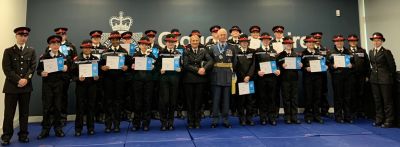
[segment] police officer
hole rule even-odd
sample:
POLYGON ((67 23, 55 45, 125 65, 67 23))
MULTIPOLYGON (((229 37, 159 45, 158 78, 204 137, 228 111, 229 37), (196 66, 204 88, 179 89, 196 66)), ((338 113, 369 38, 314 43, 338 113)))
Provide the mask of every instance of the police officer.
MULTIPOLYGON (((68 40, 67 34, 68 28, 64 27, 54 28, 55 35, 56 34, 62 37, 61 46, 66 46, 66 50, 62 50, 62 48, 60 48, 61 53, 62 53, 66 56, 67 60, 72 61, 72 59, 76 57, 77 55, 77 51, 74 45, 70 42, 68 40)), ((66 119, 67 121, 68 109, 68 99, 69 99, 68 95, 68 91, 69 87, 72 77, 72 72, 70 71, 66 71, 68 72, 63 75, 65 75, 63 89, 63 95, 61 112, 62 119, 61 117, 62 123, 62 125, 65 125, 66 119)))
MULTIPOLYGON (((103 81, 102 76, 100 71, 99 73, 99 78, 96 82, 95 80, 96 86, 96 103, 94 111, 95 111, 95 116, 96 122, 100 123, 104 123, 105 119, 104 93, 103 85, 103 81)), ((89 34, 91 37, 92 44, 91 55, 96 56, 100 60, 102 53, 108 48, 102 44, 101 41, 101 37, 103 33, 101 30, 94 30, 89 33, 89 34)))
POLYGON ((62 117, 61 115, 63 106, 63 90, 65 74, 70 66, 70 60, 67 60, 66 56, 59 51, 61 43, 62 37, 58 35, 53 35, 47 38, 48 48, 52 51, 46 52, 40 57, 40 61, 37 68, 37 74, 42 77, 42 93, 43 113, 42 130, 37 139, 43 139, 49 137, 49 132, 52 126, 54 127, 55 135, 58 137, 64 137, 65 135, 62 129, 63 125, 62 124, 62 117), (49 73, 46 71, 44 71, 44 65, 43 60, 48 59, 53 59, 56 58, 64 58, 64 66, 62 71, 60 71, 49 73))
MULTIPOLYGON (((317 50, 315 48, 315 44, 316 40, 312 36, 308 35, 304 40, 305 43, 307 47, 302 53, 302 60, 303 68, 302 66, 303 74, 303 85, 305 92, 305 105, 304 118, 306 123, 311 124, 313 120, 319 123, 324 123, 323 119, 321 118, 321 114, 319 109, 319 105, 321 93, 322 91, 321 86, 322 84, 323 72, 311 72, 310 63, 310 61, 315 60, 320 60, 318 61, 324 60, 324 56, 317 50)), ((326 65, 324 67, 328 68, 326 65)), ((322 64, 321 67, 322 69, 322 64)))
POLYGON ((268 123, 274 126, 277 125, 277 120, 276 120, 278 113, 276 106, 275 101, 278 78, 280 74, 280 70, 276 70, 273 74, 267 74, 260 70, 260 66, 259 66, 261 62, 265 62, 276 61, 277 53, 270 44, 272 38, 269 33, 264 32, 260 37, 262 43, 261 47, 257 49, 255 57, 256 61, 256 70, 257 74, 256 79, 256 91, 258 98, 259 103, 258 107, 260 112, 260 124, 265 125, 268 123))
POLYGON ((205 44, 207 48, 209 48, 213 45, 217 44, 218 42, 218 37, 217 33, 220 28, 221 30, 221 26, 217 25, 213 25, 215 26, 211 26, 209 30, 212 36, 212 39, 210 40, 205 44))
POLYGON ((130 58, 125 49, 120 46, 120 42, 121 36, 119 32, 115 31, 110 33, 109 40, 111 41, 112 45, 104 52, 100 61, 101 70, 102 70, 104 78, 104 83, 105 101, 106 101, 105 105, 107 106, 106 114, 105 127, 106 125, 105 132, 110 134, 112 125, 114 126, 113 131, 116 132, 120 132, 120 116, 122 108, 123 92, 124 77, 124 73, 128 70, 128 66, 130 62, 130 58), (110 69, 109 65, 106 64, 109 57, 115 57, 117 56, 121 58, 125 57, 125 61, 120 69, 110 69))
POLYGON ((349 65, 344 65, 347 67, 338 67, 338 65, 334 59, 335 56, 348 56, 350 61, 350 57, 351 53, 344 46, 344 42, 345 38, 341 35, 336 35, 332 38, 335 45, 333 49, 331 50, 329 58, 330 66, 330 72, 332 76, 332 82, 334 95, 335 119, 336 123, 345 123, 343 122, 353 123, 353 116, 352 111, 350 108, 353 89, 352 80, 355 78, 351 71, 352 63, 349 63, 349 65))
POLYGON ((157 71, 161 72, 160 81, 160 92, 159 109, 161 124, 160 130, 163 131, 170 130, 174 130, 174 113, 176 109, 176 105, 179 94, 180 75, 181 69, 181 57, 182 55, 176 48, 177 37, 173 34, 168 34, 165 39, 166 43, 166 47, 160 51, 160 55, 157 61, 157 71), (174 58, 174 60, 179 60, 178 66, 175 70, 171 71, 166 71, 165 67, 162 67, 163 63, 162 63, 165 58, 174 58))
MULTIPOLYGON (((285 49, 278 55, 279 66, 281 70, 280 81, 281 79, 281 86, 283 102, 284 110, 284 119, 286 124, 301 124, 300 120, 298 120, 297 116, 298 102, 297 104, 298 96, 298 70, 296 69, 288 69, 288 63, 285 62, 285 58, 288 57, 298 57, 297 53, 294 51, 293 46, 293 40, 291 36, 286 36, 283 38, 282 45, 283 43, 285 49)), ((302 67, 302 65, 300 62, 300 67, 302 67)))
POLYGON ((2 145, 9 145, 11 139, 13 135, 13 126, 14 116, 16 109, 17 103, 19 107, 19 122, 20 130, 18 134, 19 138, 18 139, 20 142, 25 143, 29 142, 28 133, 29 135, 28 128, 29 102, 32 89, 32 84, 31 79, 34 72, 36 68, 36 55, 35 50, 31 47, 26 45, 29 36, 30 28, 26 27, 19 27, 14 29, 16 40, 16 44, 9 48, 5 49, 2 62, 3 67, 3 71, 6 77, 4 85, 3 92, 5 95, 4 105, 5 107, 3 124, 2 145))
MULTIPOLYGON (((134 92, 133 92, 129 89, 135 89, 132 84, 133 82, 133 74, 130 72, 125 72, 124 86, 123 99, 123 108, 121 114, 121 119, 124 120, 129 119, 127 120, 132 121, 133 119, 133 109, 135 109, 131 106, 134 106, 134 92)), ((137 44, 132 38, 133 33, 129 31, 127 31, 121 34, 122 42, 124 44, 130 44, 130 46, 128 47, 135 46, 137 44)), ((132 52, 130 48, 125 48, 125 49, 129 54, 129 56, 133 56, 136 50, 136 47, 132 52)))
POLYGON ((375 112, 376 110, 375 122, 372 124, 377 127, 388 128, 392 127, 394 119, 393 100, 392 93, 394 77, 395 76, 396 68, 395 61, 392 54, 390 50, 383 47, 383 42, 385 42, 384 36, 379 32, 374 32, 370 38, 371 42, 372 40, 373 48, 369 52, 370 59, 372 68, 370 76, 370 80, 372 92, 375 103, 375 112))
POLYGON ((242 32, 240 28, 237 26, 232 26, 230 30, 229 29, 230 34, 232 37, 232 38, 228 40, 228 44, 229 43, 233 45, 238 45, 239 43, 239 37, 242 32))
MULTIPOLYGON (((202 36, 200 31, 198 30, 192 30, 190 34, 189 33, 189 37, 191 37, 195 35, 199 37, 201 41, 201 38, 202 36)), ((186 45, 186 47, 187 49, 191 48, 191 43, 189 42, 190 43, 186 45)), ((200 41, 199 47, 201 48, 205 48, 205 47, 200 41)))
MULTIPOLYGON (((94 135, 94 120, 95 110, 96 100, 97 84, 96 82, 99 78, 99 76, 91 77, 84 77, 81 75, 79 75, 79 64, 88 64, 97 63, 99 60, 99 58, 91 54, 92 42, 91 40, 83 40, 80 46, 81 50, 82 48, 82 53, 77 56, 79 57, 74 58, 75 63, 73 67, 74 81, 76 81, 76 87, 75 91, 76 97, 76 108, 75 131, 75 136, 81 136, 82 131, 83 127, 83 116, 85 115, 87 116, 86 121, 87 130, 89 135, 94 135)), ((98 69, 98 63, 96 68, 98 69)))
POLYGON ((151 119, 152 107, 152 99, 154 91, 154 86, 153 73, 157 71, 154 70, 154 65, 156 58, 153 53, 150 47, 151 43, 149 37, 143 37, 138 41, 139 47, 135 52, 132 59, 133 63, 131 67, 133 71, 133 79, 134 81, 130 84, 133 84, 135 88, 133 89, 135 94, 133 100, 135 101, 134 106, 134 110, 135 116, 133 120, 133 125, 131 129, 132 131, 136 131, 140 129, 141 126, 144 131, 148 131, 151 119), (151 63, 152 65, 151 70, 135 70, 135 57, 142 57, 151 58, 153 62, 151 63))
POLYGON ((253 27, 252 25, 249 29, 250 34, 251 32, 251 36, 249 37, 250 41, 250 43, 249 47, 255 49, 260 48, 261 44, 260 38, 259 40, 261 28, 259 26, 255 25, 253 27))
POLYGON ((231 128, 232 127, 230 123, 228 118, 231 90, 232 83, 234 84, 231 79, 232 79, 234 63, 236 62, 236 54, 233 46, 227 43, 227 39, 228 35, 226 29, 219 29, 216 36, 218 36, 218 43, 210 47, 211 56, 213 59, 214 65, 211 74, 211 87, 213 94, 212 108, 213 114, 213 118, 211 128, 216 128, 219 122, 221 115, 223 119, 223 126, 227 128, 231 128), (219 108, 222 106, 222 109, 219 108))
MULTIPOLYGON (((329 72, 323 72, 323 79, 321 87, 322 85, 322 90, 320 102, 321 115, 324 116, 328 116, 328 111, 330 107, 328 100, 328 76, 329 72)), ((312 35, 316 41, 315 44, 315 49, 318 50, 319 50, 320 54, 324 56, 326 58, 330 51, 330 50, 322 45, 322 39, 323 33, 321 32, 314 32, 309 35, 312 35)))
POLYGON ((204 90, 207 82, 208 82, 208 78, 206 74, 211 68, 213 64, 212 59, 204 47, 200 47, 200 37, 197 35, 192 35, 190 38, 190 42, 191 46, 187 50, 184 55, 183 60, 183 66, 185 71, 182 80, 184 84, 185 95, 187 103, 188 113, 188 129, 195 128, 200 128, 201 114, 200 108, 203 101, 204 94, 204 90))
MULTIPOLYGON (((237 78, 237 83, 241 83, 243 82, 247 83, 252 80, 254 79, 255 65, 254 54, 256 50, 251 48, 249 48, 250 40, 249 40, 247 35, 246 34, 242 34, 239 38, 239 47, 235 48, 237 55, 237 63, 234 67, 236 72, 237 78)), ((236 97, 238 101, 235 101, 238 103, 239 121, 242 126, 248 125, 253 126, 254 122, 252 118, 256 112, 254 107, 255 103, 255 98, 254 100, 253 94, 248 94, 244 95, 240 95, 236 97)))
MULTIPOLYGON (((358 36, 354 34, 350 34, 347 39, 349 46, 349 50, 352 55, 353 55, 354 59, 354 63, 352 72, 354 73, 353 88, 352 97, 353 101, 351 105, 351 109, 352 109, 356 117, 358 116, 361 117, 366 117, 366 114, 369 112, 368 105, 370 101, 362 101, 365 99, 366 83, 368 80, 368 78, 370 70, 370 63, 368 55, 365 49, 361 48, 358 44, 358 40, 359 40, 358 36), (363 102, 367 102, 367 104, 365 103, 363 102)), ((372 98, 371 101, 372 103, 372 98)))

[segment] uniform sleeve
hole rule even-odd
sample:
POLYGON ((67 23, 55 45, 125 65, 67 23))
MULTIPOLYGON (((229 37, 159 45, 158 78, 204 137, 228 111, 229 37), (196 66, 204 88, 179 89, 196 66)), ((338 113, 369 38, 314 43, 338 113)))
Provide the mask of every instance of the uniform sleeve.
POLYGON ((8 50, 7 48, 6 51, 4 53, 2 63, 3 71, 6 76, 6 80, 7 79, 14 83, 14 84, 18 84, 18 81, 22 78, 18 76, 12 67, 12 58, 10 52, 9 48, 8 50))
POLYGON ((31 59, 29 64, 30 66, 28 69, 28 70, 24 78, 29 79, 27 80, 31 80, 31 77, 32 79, 34 73, 36 69, 37 64, 36 61, 36 53, 34 49, 32 49, 31 59))
POLYGON ((40 61, 44 58, 40 57, 39 60, 37 68, 37 70, 36 70, 38 75, 41 76, 41 72, 42 73, 44 69, 43 64, 44 63, 40 61))
POLYGON ((391 73, 395 73, 396 71, 396 66, 395 61, 393 55, 390 50, 387 50, 386 54, 385 52, 385 57, 390 71, 391 73))
POLYGON ((183 66, 185 70, 195 73, 197 73, 198 69, 198 68, 190 64, 189 63, 189 58, 188 53, 185 53, 183 57, 183 66))
POLYGON ((207 70, 211 70, 213 66, 214 62, 211 56, 208 52, 205 52, 205 58, 207 63, 204 65, 204 68, 207 70))

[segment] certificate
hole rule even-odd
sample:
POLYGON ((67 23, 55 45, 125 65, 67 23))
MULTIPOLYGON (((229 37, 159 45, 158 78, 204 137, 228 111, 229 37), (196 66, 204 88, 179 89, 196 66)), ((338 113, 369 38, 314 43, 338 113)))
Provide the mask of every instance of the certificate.
POLYGON ((343 56, 333 56, 334 58, 334 63, 337 67, 341 67, 344 68, 349 66, 350 62, 350 57, 349 55, 345 55, 343 56))
POLYGON ((274 42, 273 44, 272 42, 273 49, 277 51, 277 53, 279 53, 283 51, 284 49, 283 44, 280 42, 274 42))
POLYGON ((162 69, 166 71, 174 71, 178 69, 179 67, 179 57, 176 57, 172 58, 162 58, 162 69))
POLYGON ((122 48, 123 48, 127 51, 130 56, 134 56, 133 55, 135 52, 137 47, 138 46, 134 43, 130 44, 120 44, 122 48))
POLYGON ((135 57, 135 70, 152 70, 152 64, 153 60, 152 58, 144 57, 135 57))
POLYGON ((287 66, 286 65, 286 69, 298 69, 302 68, 300 66, 301 62, 301 58, 299 57, 285 57, 284 61, 287 66))
POLYGON ((60 47, 60 51, 63 55, 68 56, 69 52, 67 52, 71 49, 65 45, 61 45, 60 47))
POLYGON ((123 56, 107 56, 106 59, 106 66, 109 66, 109 69, 121 69, 124 64, 125 60, 125 57, 123 56))
POLYGON ((55 72, 62 71, 64 68, 64 58, 62 57, 57 57, 59 58, 48 59, 42 60, 44 69, 44 72, 50 73, 55 72))
POLYGON ((275 61, 269 61, 267 62, 261 62, 259 63, 260 69, 260 70, 266 74, 270 74, 275 72, 277 70, 277 66, 275 61))
POLYGON ((238 83, 238 87, 239 95, 242 95, 251 94, 255 93, 254 82, 255 81, 249 81, 248 83, 242 82, 243 83, 238 83))
POLYGON ((79 77, 94 77, 98 76, 98 63, 93 63, 89 64, 85 63, 87 64, 79 64, 79 77))
POLYGON ((310 60, 309 62, 311 70, 311 72, 322 72, 326 71, 326 69, 325 60, 321 59, 323 60, 310 60))
POLYGON ((159 51, 158 48, 152 48, 152 53, 157 59, 159 55, 159 51))

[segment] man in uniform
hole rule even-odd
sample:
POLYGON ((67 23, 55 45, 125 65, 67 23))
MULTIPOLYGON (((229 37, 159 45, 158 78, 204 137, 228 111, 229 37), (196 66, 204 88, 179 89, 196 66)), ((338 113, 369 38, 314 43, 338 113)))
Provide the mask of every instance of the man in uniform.
POLYGON ((14 29, 16 40, 16 44, 9 48, 5 49, 2 62, 3 71, 6 77, 5 83, 4 84, 3 93, 5 93, 4 105, 5 107, 3 124, 2 145, 9 145, 14 131, 13 122, 17 104, 18 104, 19 108, 19 122, 20 130, 18 134, 19 138, 18 139, 20 142, 25 143, 29 142, 28 133, 29 135, 28 128, 29 104, 31 93, 33 89, 31 80, 34 72, 36 68, 36 57, 35 50, 31 47, 27 46, 26 43, 28 39, 30 28, 26 27, 19 27, 14 29))

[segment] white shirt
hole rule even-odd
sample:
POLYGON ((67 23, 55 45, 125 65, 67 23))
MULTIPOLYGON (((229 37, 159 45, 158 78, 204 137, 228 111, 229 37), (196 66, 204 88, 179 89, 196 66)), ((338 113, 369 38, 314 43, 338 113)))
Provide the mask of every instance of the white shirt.
POLYGON ((24 49, 25 45, 26 44, 19 45, 18 43, 17 45, 18 49, 21 49, 22 46, 22 51, 24 49))
POLYGON ((262 46, 261 46, 264 51, 266 51, 270 49, 270 47, 268 46, 264 46, 262 43, 262 46))
POLYGON ((250 39, 250 43, 249 48, 251 48, 256 49, 260 47, 262 43, 261 44, 261 39, 260 41, 257 37, 257 39, 250 36, 249 39, 250 39))
POLYGON ((56 53, 56 54, 50 51, 50 56, 53 57, 58 56, 58 53, 56 53))
POLYGON ((100 44, 95 45, 97 44, 92 44, 93 47, 98 48, 100 44))
POLYGON ((246 52, 248 48, 243 48, 242 46, 238 47, 240 48, 242 52, 246 52))
POLYGON ((111 49, 115 51, 117 51, 119 48, 119 46, 116 47, 112 46, 111 49))
POLYGON ((311 53, 312 54, 316 53, 315 52, 315 50, 311 51, 311 50, 307 48, 307 51, 311 53))
POLYGON ((89 59, 90 57, 90 55, 84 55, 86 54, 83 55, 84 59, 89 59))

